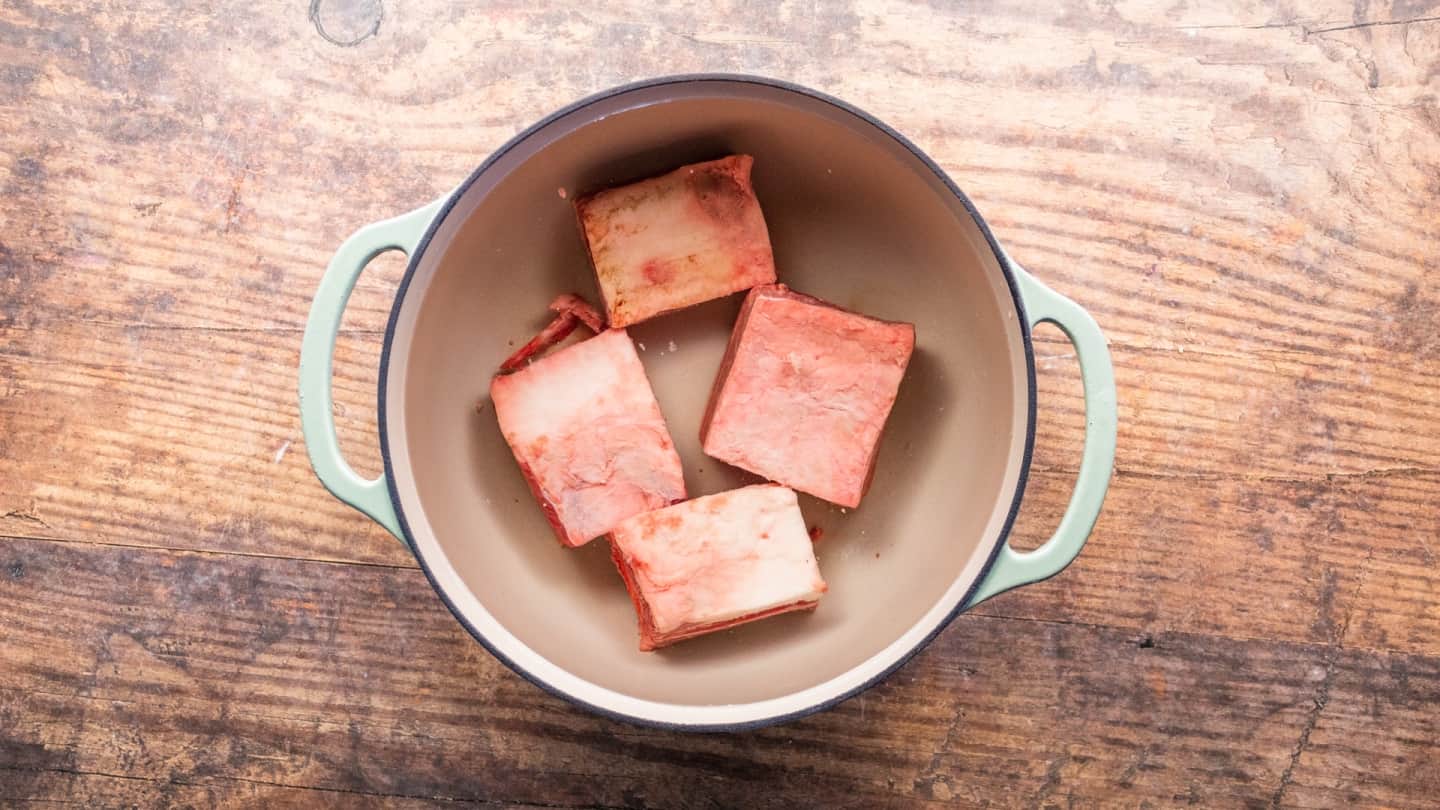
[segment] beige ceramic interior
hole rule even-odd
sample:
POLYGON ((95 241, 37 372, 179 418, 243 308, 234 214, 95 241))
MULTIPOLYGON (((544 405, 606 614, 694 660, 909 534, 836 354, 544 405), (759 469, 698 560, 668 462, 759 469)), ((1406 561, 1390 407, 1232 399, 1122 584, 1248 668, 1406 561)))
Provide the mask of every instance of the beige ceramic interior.
MULTIPOLYGON (((1024 340, 1011 293, 996 257, 956 196, 902 144, 854 113, 794 90, 742 81, 693 80, 628 90, 560 115, 505 151, 463 193, 418 261, 397 315, 385 387, 386 445, 403 515, 420 558, 457 614, 489 647, 534 680, 590 705, 642 720, 691 725, 754 723, 811 709, 867 684, 906 656, 951 614, 980 573, 1004 529, 1021 474, 1029 408, 1024 340), (522 480, 488 407, 475 412, 501 359, 548 320, 545 306, 556 293, 574 290, 598 302, 570 203, 577 194, 733 152, 755 155, 754 183, 770 228, 780 279, 795 289, 877 317, 915 322, 919 341, 884 438, 873 486, 860 508, 849 512, 802 495, 805 519, 824 528, 816 553, 830 590, 813 614, 789 614, 654 653, 639 653, 634 613, 602 539, 574 551, 558 545, 522 480)), ((735 296, 631 328, 682 458, 691 495, 713 493, 757 480, 702 455, 698 439, 699 421, 741 297, 735 296)))

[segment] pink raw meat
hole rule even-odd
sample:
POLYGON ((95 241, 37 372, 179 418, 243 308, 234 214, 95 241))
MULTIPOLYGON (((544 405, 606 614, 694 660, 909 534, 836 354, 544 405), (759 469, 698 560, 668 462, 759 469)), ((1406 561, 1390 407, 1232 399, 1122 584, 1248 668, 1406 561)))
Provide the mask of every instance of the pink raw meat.
POLYGON ((503 373, 513 372, 523 367, 536 356, 567 338, 574 330, 580 322, 577 315, 570 311, 562 311, 534 337, 501 363, 499 370, 503 373))
POLYGON ((579 324, 583 323, 593 332, 598 334, 605 328, 602 316, 584 299, 574 294, 562 294, 552 301, 548 308, 557 316, 534 337, 504 361, 499 368, 502 373, 512 372, 522 367, 538 355, 567 338, 579 324))
POLYGON ((775 267, 767 227, 751 183, 752 156, 734 155, 717 160, 690 165, 660 176, 580 198, 574 204, 612 327, 626 327, 657 315, 776 281, 775 267))
POLYGON ((588 301, 573 293, 566 293, 556 297, 549 306, 550 310, 562 315, 568 313, 573 315, 586 325, 592 332, 599 333, 605 329, 604 319, 588 301))
POLYGON ((508 376, 496 376, 490 387, 499 426, 539 504, 562 543, 575 548, 611 530, 620 520, 680 501, 686 497, 680 460, 631 339, 623 330, 608 330, 586 341, 566 347, 508 376))
POLYGON ((766 483, 696 499, 624 520, 611 531, 611 553, 634 603, 640 626, 640 649, 648 651, 692 637, 790 611, 813 609, 827 587, 819 571, 794 491, 766 483))
POLYGON ((753 289, 744 303, 719 372, 701 430, 702 447, 707 455, 841 506, 857 507, 869 485, 880 439, 914 346, 915 332, 912 324, 883 321, 847 311, 778 284, 753 289))

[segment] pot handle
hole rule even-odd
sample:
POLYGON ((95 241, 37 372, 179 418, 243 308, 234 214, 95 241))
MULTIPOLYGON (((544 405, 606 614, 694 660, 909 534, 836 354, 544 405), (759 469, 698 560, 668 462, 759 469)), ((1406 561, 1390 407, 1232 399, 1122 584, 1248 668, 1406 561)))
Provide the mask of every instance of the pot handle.
POLYGON ((1006 542, 987 575, 967 604, 967 608, 1010 589, 1057 575, 1078 556, 1099 515, 1113 469, 1117 440, 1117 405, 1114 373, 1105 338, 1093 317, 1080 306, 1041 283, 1008 257, 1031 328, 1046 321, 1057 325, 1075 346, 1083 383, 1086 423, 1083 451, 1074 491, 1054 535, 1040 547, 1027 552, 1014 551, 1006 542))
POLYGON ((373 480, 364 479, 350 467, 341 454, 334 418, 331 385, 335 344, 343 313, 358 277, 372 259, 388 250, 398 250, 409 256, 445 198, 408 213, 363 227, 350 236, 335 253, 322 277, 307 319, 300 355, 298 393, 302 432, 312 468, 323 485, 338 499, 365 514, 408 545, 393 506, 384 474, 373 480))

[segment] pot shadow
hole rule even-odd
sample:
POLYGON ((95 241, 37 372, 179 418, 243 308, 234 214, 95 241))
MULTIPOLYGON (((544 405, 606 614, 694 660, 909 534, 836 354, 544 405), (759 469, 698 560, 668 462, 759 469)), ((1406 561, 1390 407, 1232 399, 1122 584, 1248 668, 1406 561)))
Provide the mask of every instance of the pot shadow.
POLYGON ((492 403, 487 392, 478 411, 472 418, 476 421, 469 433, 469 456, 473 461, 470 467, 475 489, 486 503, 501 503, 500 509, 511 512, 501 537, 491 541, 522 546, 524 553, 518 557, 538 577, 554 577, 557 567, 586 586, 582 590, 595 591, 602 583, 609 584, 603 574, 608 569, 616 585, 619 581, 609 560, 608 550, 597 556, 591 549, 608 545, 602 537, 576 550, 563 546, 546 520, 496 422, 492 403))
POLYGON ((597 161, 579 171, 574 180, 575 198, 610 188, 624 185, 666 173, 688 164, 721 158, 736 152, 737 132, 720 130, 683 138, 661 145, 634 151, 597 161))

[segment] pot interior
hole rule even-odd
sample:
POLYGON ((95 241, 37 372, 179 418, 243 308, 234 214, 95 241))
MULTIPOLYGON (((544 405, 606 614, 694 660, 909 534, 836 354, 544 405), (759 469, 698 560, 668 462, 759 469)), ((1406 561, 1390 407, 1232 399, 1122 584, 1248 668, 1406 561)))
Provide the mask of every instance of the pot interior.
MULTIPOLYGON (((624 91, 562 114, 504 152, 465 190, 416 264, 396 318, 385 385, 386 443, 403 513, 420 556, 459 615, 499 653, 538 678, 586 702, 649 719, 688 722, 695 707, 730 707, 724 718, 740 721, 799 710, 859 686, 900 659, 944 620, 979 575, 1005 526, 1021 475, 1029 411, 1024 338, 1013 299, 998 261, 960 201, 903 145, 861 117, 807 94, 764 84, 712 80, 666 84, 624 91), (579 550, 563 549, 550 532, 497 428, 487 395, 489 379, 503 358, 549 319, 545 304, 558 292, 575 291, 599 303, 572 209, 575 195, 733 152, 755 155, 754 181, 769 227, 781 282, 865 314, 917 324, 917 347, 882 443, 873 486, 860 508, 848 511, 802 495, 804 518, 824 531, 816 552, 830 590, 814 613, 782 616, 652 653, 638 652, 635 615, 602 538, 579 550)), ((722 491, 757 479, 703 455, 697 438, 704 407, 742 295, 642 323, 631 330, 681 455, 691 496, 722 491)))

